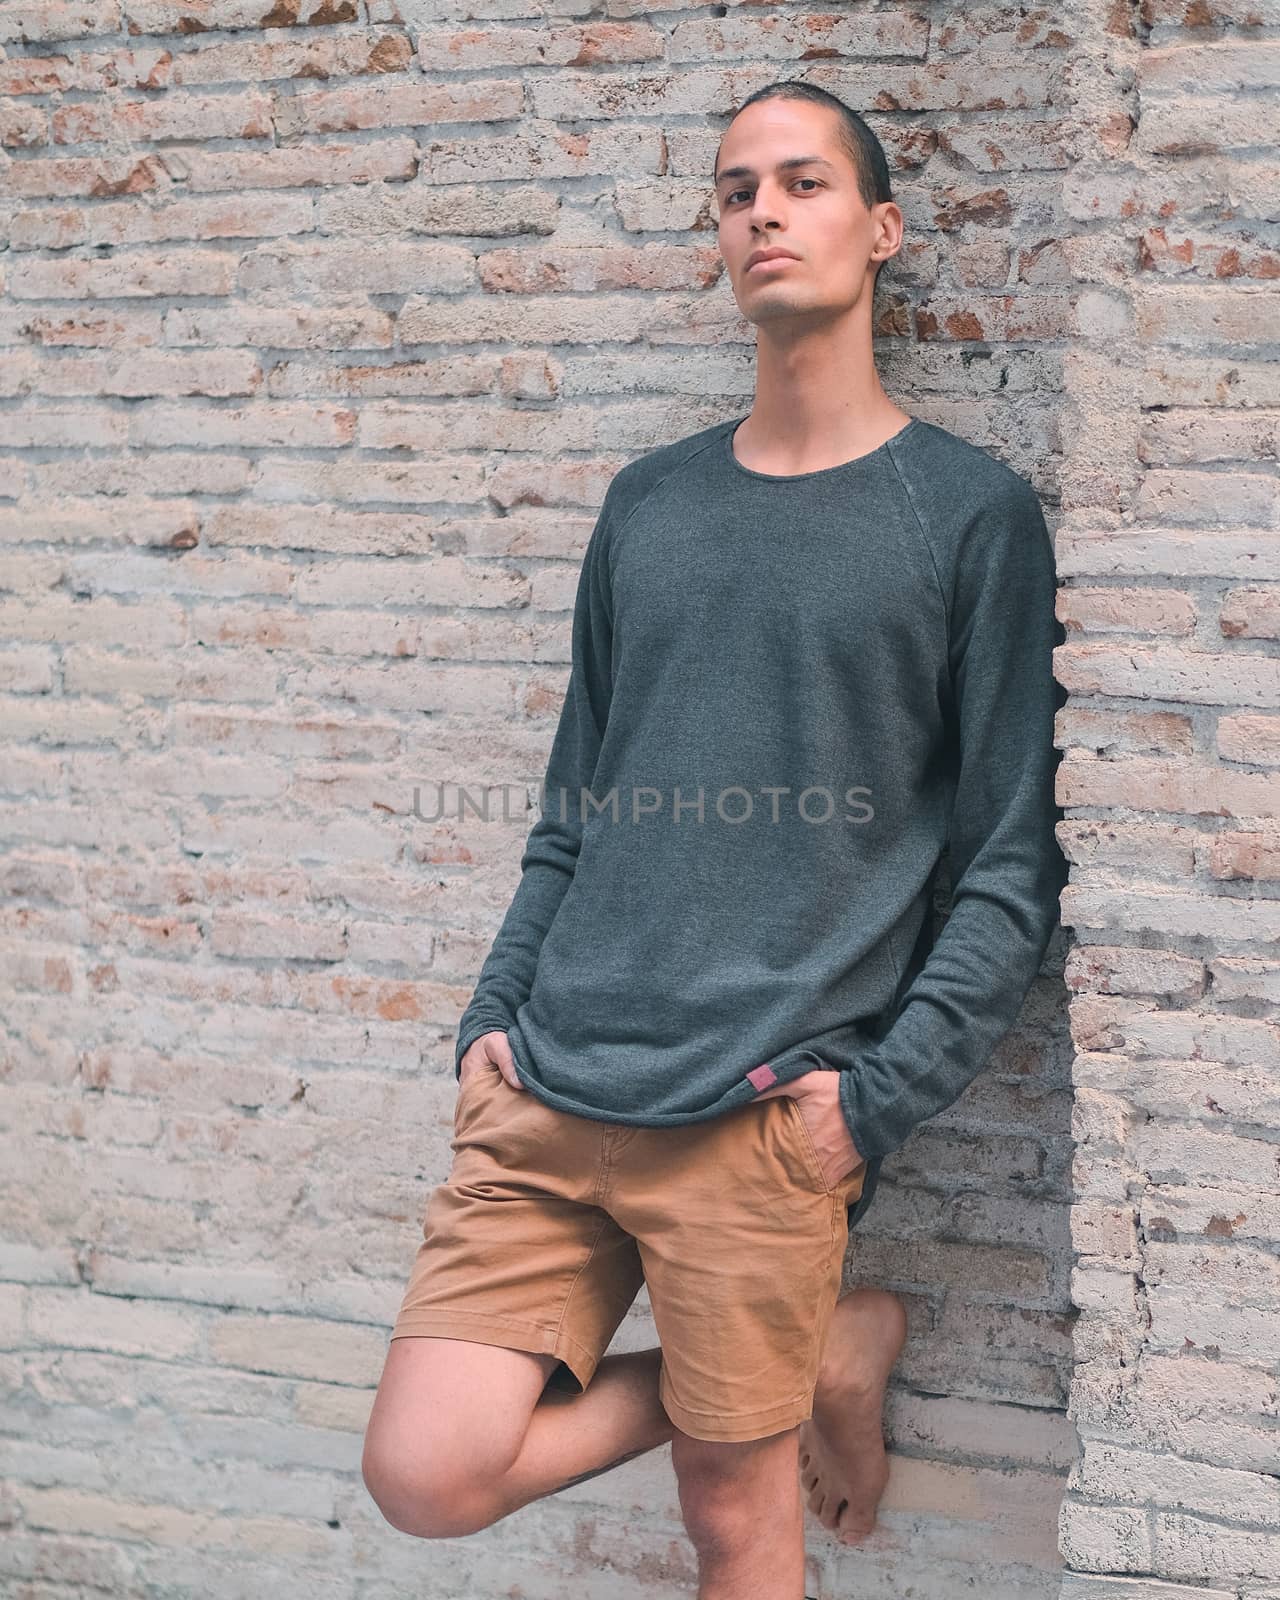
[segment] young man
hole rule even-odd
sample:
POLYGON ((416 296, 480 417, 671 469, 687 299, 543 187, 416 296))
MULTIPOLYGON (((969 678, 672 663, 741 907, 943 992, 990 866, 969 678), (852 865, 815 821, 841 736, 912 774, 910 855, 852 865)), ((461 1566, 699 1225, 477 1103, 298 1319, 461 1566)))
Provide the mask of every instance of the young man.
POLYGON ((818 89, 783 82, 752 96, 728 125, 716 161, 720 245, 738 304, 759 333, 753 410, 635 459, 612 479, 581 568, 573 620, 571 678, 547 768, 543 814, 527 839, 520 883, 459 1027, 452 1172, 429 1196, 421 1242, 365 1438, 364 1479, 389 1522, 419 1536, 461 1535, 668 1440, 705 1600, 798 1600, 803 1592, 803 1491, 826 1527, 851 1543, 869 1532, 886 1475, 880 1401, 906 1332, 898 1297, 860 1289, 837 1303, 849 1224, 866 1213, 884 1156, 965 1090, 1017 1016, 1056 922, 1065 866, 1054 835, 1054 569, 1045 521, 1030 485, 991 455, 893 405, 879 384, 871 346, 874 278, 903 236, 881 147, 859 117, 818 89), (647 1283, 661 1348, 602 1356, 643 1281, 647 1283), (949 841, 954 910, 932 947, 929 915, 939 858, 949 841))

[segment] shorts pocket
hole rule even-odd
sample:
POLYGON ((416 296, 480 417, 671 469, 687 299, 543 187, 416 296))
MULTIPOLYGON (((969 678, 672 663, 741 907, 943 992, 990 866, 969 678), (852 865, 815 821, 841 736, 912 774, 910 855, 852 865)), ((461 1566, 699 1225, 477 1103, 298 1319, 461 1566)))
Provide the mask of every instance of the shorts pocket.
POLYGON ((825 1193, 833 1195, 852 1181, 865 1165, 865 1161, 859 1162, 834 1183, 829 1183, 823 1173, 820 1160, 797 1099, 793 1094, 778 1097, 784 1099, 789 1108, 789 1115, 795 1127, 796 1137, 806 1164, 814 1179, 825 1193))
POLYGON ((496 1067, 489 1066, 477 1069, 473 1068, 460 1079, 454 1107, 453 1125, 456 1132, 460 1128, 464 1113, 470 1106, 481 1085, 479 1081, 491 1075, 501 1076, 496 1067))

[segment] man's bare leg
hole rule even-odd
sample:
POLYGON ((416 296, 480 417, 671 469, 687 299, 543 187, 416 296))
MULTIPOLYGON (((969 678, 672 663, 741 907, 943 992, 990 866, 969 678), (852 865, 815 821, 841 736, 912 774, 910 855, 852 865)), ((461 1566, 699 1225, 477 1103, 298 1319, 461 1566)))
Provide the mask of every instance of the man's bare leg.
POLYGON ((530 1502, 596 1477, 671 1440, 675 1429, 657 1397, 662 1349, 655 1347, 644 1351, 603 1356, 585 1391, 578 1394, 547 1388, 536 1406, 516 1460, 495 1486, 495 1521, 530 1502))
POLYGON ((805 1571, 803 1508, 797 1470, 797 1427, 764 1438, 736 1443, 704 1441, 677 1431, 671 1446, 684 1522, 698 1557, 697 1600, 803 1600, 805 1571))
POLYGON ((883 1408, 888 1378, 906 1340, 907 1318, 901 1298, 889 1291, 861 1285, 837 1301, 824 1347, 812 1419, 799 1425, 799 1476, 811 1511, 843 1544, 858 1544, 874 1530, 876 1510, 890 1475, 882 1430, 883 1408))
POLYGON ((661 1349, 602 1357, 585 1392, 576 1395, 546 1386, 558 1362, 553 1356, 445 1337, 393 1339, 366 1429, 362 1465, 365 1486, 387 1520, 400 1531, 422 1538, 461 1537, 484 1529, 529 1502, 595 1476, 669 1440, 674 1430, 658 1399, 661 1349))

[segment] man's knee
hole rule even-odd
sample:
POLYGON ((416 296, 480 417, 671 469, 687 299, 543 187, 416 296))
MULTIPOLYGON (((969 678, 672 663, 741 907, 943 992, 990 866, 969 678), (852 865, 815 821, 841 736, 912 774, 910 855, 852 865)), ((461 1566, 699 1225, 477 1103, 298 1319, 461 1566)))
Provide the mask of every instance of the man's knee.
POLYGON ((672 1457, 686 1529, 696 1547, 704 1551, 735 1547, 787 1503, 788 1493, 798 1499, 798 1427, 765 1438, 738 1442, 699 1440, 677 1429, 672 1440, 672 1457))
POLYGON ((493 1521, 489 1506, 476 1494, 474 1485, 462 1480, 456 1467, 418 1455, 408 1460, 402 1453, 382 1447, 376 1439, 367 1437, 362 1458, 362 1477, 367 1490, 387 1522, 398 1531, 422 1538, 460 1537, 479 1531, 493 1521))

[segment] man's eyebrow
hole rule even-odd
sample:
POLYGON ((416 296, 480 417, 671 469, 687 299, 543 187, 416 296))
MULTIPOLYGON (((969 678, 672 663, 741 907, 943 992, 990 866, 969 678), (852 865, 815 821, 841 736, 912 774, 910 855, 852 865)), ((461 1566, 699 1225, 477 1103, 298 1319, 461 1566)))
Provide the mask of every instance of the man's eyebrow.
MULTIPOLYGON (((836 171, 833 163, 818 155, 804 155, 784 159, 777 164, 776 170, 781 172, 802 166, 816 164, 836 171)), ((755 176, 754 170, 748 166, 738 166, 724 169, 715 176, 715 188, 727 179, 748 178, 755 176)))

